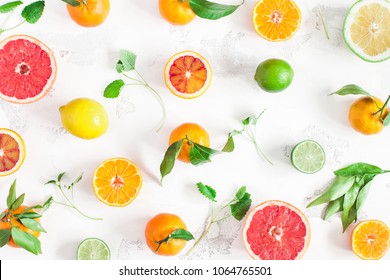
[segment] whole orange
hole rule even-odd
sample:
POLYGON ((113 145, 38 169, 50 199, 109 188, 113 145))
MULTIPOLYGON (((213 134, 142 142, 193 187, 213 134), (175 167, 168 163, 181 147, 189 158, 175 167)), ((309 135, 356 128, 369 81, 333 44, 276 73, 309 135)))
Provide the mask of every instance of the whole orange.
POLYGON ((159 10, 162 17, 170 23, 174 25, 184 25, 190 23, 194 19, 196 15, 191 8, 188 1, 180 0, 159 0, 159 10))
POLYGON ((87 27, 95 27, 103 23, 106 19, 109 13, 110 9, 110 0, 76 0, 81 4, 75 7, 67 4, 67 9, 70 16, 76 23, 82 26, 87 27))
POLYGON ((179 126, 172 131, 170 135, 169 141, 169 145, 180 140, 187 138, 191 141, 184 140, 182 146, 181 150, 178 156, 178 159, 189 164, 190 160, 190 150, 194 143, 204 146, 209 147, 210 145, 209 136, 207 132, 204 128, 197 124, 193 123, 184 123, 179 126))
POLYGON ((172 239, 167 242, 162 243, 159 248, 158 247, 158 242, 165 239, 174 231, 178 229, 187 229, 185 224, 180 217, 174 214, 164 213, 160 213, 149 220, 146 226, 145 231, 145 237, 147 245, 153 252, 159 255, 169 256, 173 256, 178 254, 182 250, 186 244, 186 241, 181 239, 172 239), (159 249, 156 251, 157 248, 159 249))
MULTIPOLYGON (((19 222, 15 215, 18 214, 22 213, 25 208, 27 208, 28 207, 23 205, 21 206, 15 210, 11 210, 7 209, 5 210, 6 216, 1 220, 0 221, 0 230, 8 229, 12 229, 11 224, 15 227, 38 238, 40 234, 40 232, 29 229, 19 222)), ((8 245, 16 248, 20 248, 20 246, 16 245, 12 237, 8 240, 8 245)), ((39 219, 35 219, 35 220, 39 222, 39 219)))
MULTIPOLYGON (((375 97, 362 97, 353 102, 350 107, 349 114, 349 121, 352 127, 357 131, 363 134, 368 135, 379 133, 383 128, 383 120, 381 120, 379 110, 384 106, 383 102, 379 99, 375 97)), ((388 112, 387 107, 383 112, 382 117, 383 119, 387 116, 388 112)))

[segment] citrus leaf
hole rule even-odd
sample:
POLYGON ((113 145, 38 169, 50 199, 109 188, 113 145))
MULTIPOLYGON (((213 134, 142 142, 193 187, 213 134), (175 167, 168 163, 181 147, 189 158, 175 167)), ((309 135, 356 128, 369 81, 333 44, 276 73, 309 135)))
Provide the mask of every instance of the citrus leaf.
POLYGON ((372 181, 368 182, 362 187, 361 188, 357 197, 356 204, 356 209, 358 214, 360 211, 368 195, 371 186, 371 182, 372 181))
POLYGON ((1 212, 0 215, 0 220, 1 220, 5 217, 6 213, 5 212, 1 212))
POLYGON ((54 201, 53 197, 51 197, 53 196, 49 197, 43 205, 40 211, 40 214, 42 214, 51 206, 54 201))
POLYGON ((200 182, 198 182, 197 185, 197 187, 200 193, 208 199, 213 202, 216 202, 215 197, 216 199, 216 190, 211 187, 200 182))
POLYGON ((14 202, 11 206, 11 210, 15 210, 21 206, 24 201, 25 194, 23 194, 19 196, 14 202))
POLYGON ((339 212, 343 210, 343 204, 344 196, 342 196, 337 199, 329 202, 325 212, 324 220, 328 220, 330 217, 339 212))
POLYGON ((243 186, 236 192, 235 197, 238 201, 239 200, 243 198, 246 192, 246 188, 247 187, 243 186))
POLYGON ((355 204, 348 210, 343 210, 342 216, 342 220, 343 232, 343 234, 348 227, 351 224, 355 221, 357 220, 357 215, 356 204, 355 204))
POLYGON ((194 236, 188 231, 184 229, 180 228, 180 229, 175 230, 169 235, 169 239, 179 239, 187 241, 194 239, 194 236))
POLYGON ((35 209, 39 209, 43 208, 42 205, 33 205, 35 206, 31 206, 24 209, 22 213, 26 213, 30 211, 31 210, 35 209))
POLYGON ((231 213, 234 218, 239 221, 243 218, 244 218, 251 205, 252 201, 249 193, 245 193, 243 197, 240 200, 233 204, 230 204, 230 207, 231 213))
POLYGON ((176 160, 180 152, 183 143, 183 139, 182 139, 171 144, 168 148, 160 165, 161 182, 163 178, 171 172, 174 166, 176 160))
POLYGON ((42 232, 46 232, 45 230, 38 221, 35 220, 30 218, 24 218, 20 219, 20 221, 23 225, 30 229, 34 231, 42 232))
POLYGON ((211 2, 204 0, 189 0, 189 3, 191 8, 197 16, 201 17, 201 18, 213 20, 219 19, 228 15, 232 14, 238 7, 242 5, 243 4, 237 5, 227 5, 216 3, 211 2))
POLYGON ((5 246, 8 242, 11 236, 11 230, 9 229, 3 229, 1 230, 0 231, 0 247, 1 247, 5 246))
POLYGON ((360 189, 360 186, 356 183, 354 183, 352 187, 345 193, 343 201, 343 212, 348 212, 355 203, 360 189))
POLYGON ((104 93, 104 97, 109 98, 116 98, 119 96, 120 92, 125 84, 123 80, 121 79, 119 79, 112 82, 105 88, 104 93))
POLYGON ((17 7, 22 4, 24 3, 21 1, 11 1, 13 2, 9 2, 0 6, 0 13, 8 13, 12 11, 17 7))
POLYGON ((80 2, 76 0, 61 0, 64 2, 74 7, 76 7, 80 5, 80 2))
POLYGON ((308 208, 314 206, 325 203, 327 203, 340 197, 343 195, 351 188, 355 181, 355 177, 353 176, 347 177, 341 176, 337 176, 336 178, 323 194, 313 201, 307 206, 308 208))
POLYGON ((196 165, 200 165, 209 162, 211 162, 210 158, 212 155, 221 153, 221 151, 215 150, 193 142, 193 146, 191 146, 190 151, 190 160, 191 164, 196 165))
POLYGON ((385 126, 389 126, 390 124, 390 114, 388 114, 383 121, 383 125, 385 126))
POLYGON ((133 52, 126 50, 120 50, 120 58, 118 62, 116 68, 119 73, 120 73, 123 71, 130 71, 135 69, 136 57, 137 57, 133 52), (123 67, 123 70, 119 72, 119 69, 122 69, 123 67), (120 65, 122 66, 118 66, 118 64, 120 65))
POLYGON ((229 133, 227 142, 226 143, 222 150, 222 152, 230 152, 234 151, 235 146, 233 138, 234 137, 230 134, 232 133, 229 133))
POLYGON ((9 190, 9 193, 7 197, 7 207, 10 209, 13 203, 15 202, 16 198, 16 179, 15 179, 11 186, 9 190))
POLYGON ((34 236, 19 229, 14 227, 11 231, 11 235, 16 245, 17 245, 32 253, 36 255, 42 253, 40 241, 34 236))
POLYGON ((42 217, 42 215, 38 213, 34 212, 26 212, 28 213, 15 214, 14 216, 19 219, 27 218, 32 219, 38 218, 42 217))
POLYGON ((24 7, 24 8, 22 11, 22 16, 28 23, 33 24, 34 24, 39 20, 43 13, 45 5, 45 1, 36 1, 24 7))
POLYGON ((343 96, 348 95, 361 95, 370 96, 372 95, 360 87, 354 84, 348 84, 350 85, 346 85, 337 91, 334 92, 329 95, 333 95, 335 94, 343 96))
POLYGON ((334 174, 338 176, 354 176, 358 175, 375 174, 380 174, 384 171, 382 169, 374 165, 369 164, 360 162, 359 163, 355 163, 350 165, 346 167, 335 171, 334 174))

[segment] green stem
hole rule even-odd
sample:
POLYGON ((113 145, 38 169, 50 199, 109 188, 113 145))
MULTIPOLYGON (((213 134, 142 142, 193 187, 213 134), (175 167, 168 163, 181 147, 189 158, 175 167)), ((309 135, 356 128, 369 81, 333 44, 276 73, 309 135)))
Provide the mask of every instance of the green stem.
POLYGON ((8 31, 12 30, 20 26, 26 22, 27 21, 22 21, 22 22, 12 27, 5 29, 0 29, 0 34, 1 34, 8 31))
POLYGON ((374 116, 378 114, 379 112, 380 114, 380 120, 384 121, 383 120, 382 115, 383 115, 383 111, 384 111, 387 105, 390 100, 390 95, 389 95, 386 100, 384 104, 381 108, 377 105, 377 107, 380 109, 372 114, 374 116))
POLYGON ((256 138, 254 134, 250 128, 247 127, 249 126, 244 126, 244 129, 248 136, 248 137, 252 143, 253 143, 259 156, 266 160, 266 161, 272 165, 274 165, 273 164, 262 151, 259 146, 256 140, 256 138))
POLYGON ((204 238, 208 233, 211 227, 214 222, 210 217, 210 221, 209 223, 205 229, 202 234, 199 238, 189 250, 189 251, 184 255, 189 256, 197 246, 204 238))
POLYGON ((322 24, 324 28, 325 34, 328 40, 330 39, 330 38, 327 27, 325 19, 321 11, 321 9, 319 9, 318 13, 321 20, 322 24))

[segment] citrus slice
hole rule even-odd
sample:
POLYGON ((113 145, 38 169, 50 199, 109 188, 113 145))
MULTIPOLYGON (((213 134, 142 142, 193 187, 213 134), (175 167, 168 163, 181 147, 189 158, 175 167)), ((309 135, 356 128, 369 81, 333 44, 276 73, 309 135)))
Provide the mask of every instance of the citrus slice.
POLYGON ((77 260, 109 260, 110 258, 110 252, 109 248, 105 242, 97 238, 87 238, 80 243, 77 250, 77 260))
POLYGON ((259 0, 253 8, 252 20, 255 30, 262 38, 273 42, 289 40, 298 30, 301 22, 301 11, 294 1, 290 0, 259 0))
POLYGON ((300 259, 306 251, 310 241, 310 227, 309 222, 305 215, 297 208, 283 201, 271 200, 262 203, 255 207, 248 215, 243 228, 243 240, 246 248, 250 256, 255 259, 268 260, 289 260, 300 259))
POLYGON ((26 35, 16 35, 7 38, 0 42, 0 97, 10 102, 17 103, 30 103, 38 100, 45 96, 51 88, 56 76, 56 61, 53 52, 45 45, 37 39, 26 35))
POLYGON ((390 58, 390 2, 383 0, 365 0, 356 2, 349 10, 345 18, 343 31, 344 39, 349 48, 357 55, 364 60, 371 62, 379 62, 390 58))
POLYGON ((105 161, 96 168, 93 178, 93 185, 94 191, 99 200, 110 206, 117 206, 119 207, 128 205, 137 197, 142 185, 142 177, 139 169, 135 163, 125 158, 113 158, 105 161))
POLYGON ((12 130, 5 128, 0 128, 0 176, 4 176, 9 175, 15 172, 19 169, 23 162, 25 157, 25 146, 23 140, 19 134, 12 130))
POLYGON ((296 144, 291 153, 291 160, 292 164, 295 168, 301 172, 309 174, 315 173, 322 169, 325 163, 326 158, 325 153, 322 147, 317 142, 310 140, 306 140, 296 144))
POLYGON ((210 85, 212 78, 211 68, 207 60, 198 53, 191 51, 185 51, 176 54, 171 57, 167 63, 164 70, 164 77, 166 85, 173 94, 181 98, 190 99, 203 95, 210 85))
POLYGON ((352 249, 355 254, 362 259, 369 260, 376 260, 382 258, 386 253, 390 245, 390 230, 384 222, 376 220, 368 220, 359 223, 354 229, 352 233, 352 249))

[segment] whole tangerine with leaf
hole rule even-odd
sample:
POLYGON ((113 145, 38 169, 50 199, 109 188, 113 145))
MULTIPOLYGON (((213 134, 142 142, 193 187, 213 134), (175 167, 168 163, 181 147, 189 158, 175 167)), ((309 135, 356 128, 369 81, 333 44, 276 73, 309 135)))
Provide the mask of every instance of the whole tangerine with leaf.
POLYGON ((105 21, 109 14, 110 10, 110 0, 62 0, 67 3, 67 10, 69 14, 73 21, 80 25, 84 27, 95 27, 101 25, 105 21))
POLYGON ((160 213, 149 220, 146 225, 145 230, 145 239, 148 247, 156 254, 166 256, 173 256, 178 254, 185 246, 187 241, 194 239, 193 235, 188 231, 186 225, 180 217, 174 214, 166 213, 160 213))
POLYGON ((341 96, 348 95, 364 95, 358 99, 351 104, 349 110, 349 122, 352 128, 361 133, 365 135, 369 135, 376 134, 382 131, 382 129, 390 124, 390 119, 388 110, 387 105, 390 100, 390 95, 385 102, 378 98, 372 95, 360 87, 354 84, 350 84, 343 87, 339 90, 333 93, 341 96))

